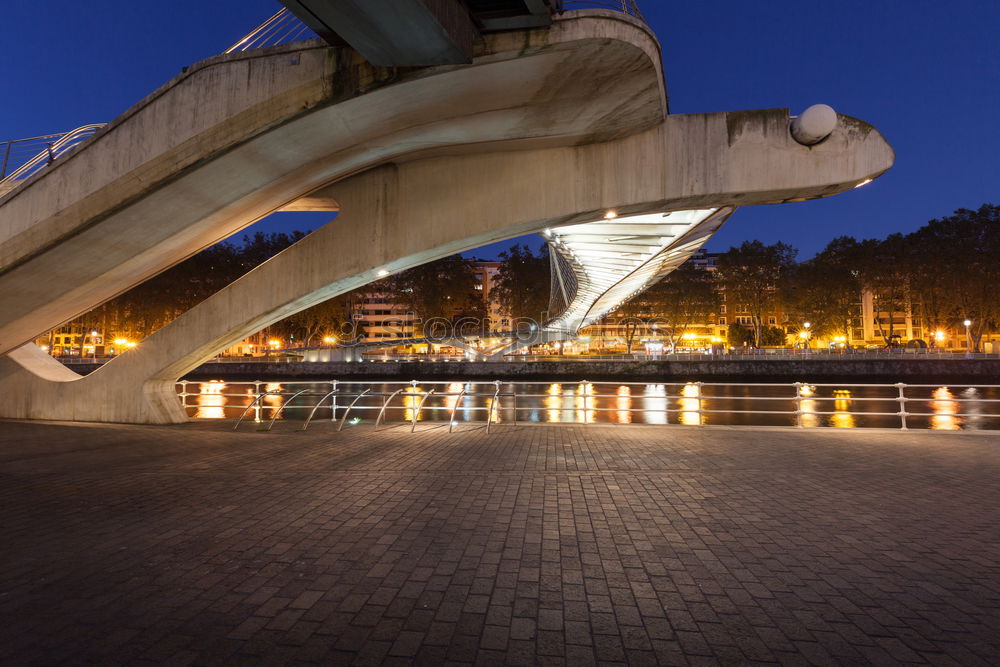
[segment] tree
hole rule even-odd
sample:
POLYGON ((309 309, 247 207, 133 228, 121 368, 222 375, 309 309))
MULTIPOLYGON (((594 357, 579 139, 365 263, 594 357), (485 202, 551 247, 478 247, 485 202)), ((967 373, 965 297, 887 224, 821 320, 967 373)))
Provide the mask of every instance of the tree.
POLYGON ((209 247, 65 325, 67 327, 79 326, 83 331, 98 330, 105 336, 112 331, 117 335, 135 341, 141 340, 232 282, 251 269, 305 236, 303 232, 296 231, 289 233, 266 234, 258 232, 252 237, 244 236, 241 246, 226 240, 209 247))
POLYGON ((622 334, 622 338, 626 346, 626 353, 632 354, 634 343, 639 334, 643 331, 644 325, 648 325, 651 313, 651 306, 646 294, 640 294, 619 306, 614 313, 615 318, 622 334))
POLYGON ((856 315, 861 289, 859 279, 858 260, 860 244, 853 237, 838 237, 830 242, 824 250, 811 259, 795 266, 786 285, 786 303, 798 321, 810 322, 812 332, 816 335, 848 334, 852 328, 852 320, 856 315))
POLYGON ((748 313, 751 319, 753 339, 752 344, 758 347, 764 344, 764 318, 766 313, 775 311, 780 303, 780 289, 793 267, 797 250, 791 246, 781 242, 769 246, 755 240, 746 242, 720 255, 718 262, 718 275, 728 303, 735 310, 748 313))
POLYGON ((338 295, 302 311, 288 318, 284 321, 305 346, 317 345, 328 337, 334 337, 343 342, 350 342, 358 336, 356 315, 365 293, 372 288, 368 287, 338 295))
POLYGON ((449 334, 457 321, 463 318, 485 316, 485 303, 481 293, 475 289, 478 283, 473 262, 456 254, 409 269, 393 276, 388 282, 396 302, 403 304, 424 323, 424 334, 428 336, 442 333, 434 324, 444 324, 449 334))
POLYGON ((906 315, 911 301, 910 283, 913 270, 913 256, 911 247, 903 236, 897 233, 889 236, 882 241, 871 239, 862 241, 858 248, 858 274, 861 287, 872 294, 875 323, 880 335, 887 346, 891 346, 898 336, 895 329, 897 315, 906 315))
POLYGON ((727 341, 730 346, 738 348, 750 346, 754 345, 754 333, 749 329, 738 323, 733 323, 728 326, 727 331, 727 341))
POLYGON ((1000 300, 996 295, 996 287, 1000 281, 1000 207, 990 204, 985 204, 977 210, 959 209, 950 217, 932 220, 906 239, 915 247, 911 269, 912 288, 928 318, 934 317, 937 325, 942 326, 947 322, 958 324, 967 318, 971 321, 970 333, 974 350, 978 350, 984 333, 1000 325, 1000 300), (933 263, 932 269, 925 264, 930 259, 933 263))
POLYGON ((713 276, 710 272, 697 268, 692 262, 687 262, 670 273, 662 280, 648 289, 643 296, 652 306, 652 311, 657 314, 659 332, 667 337, 671 350, 675 349, 678 343, 693 325, 706 322, 712 314, 719 311, 720 299, 713 276))
POLYGON ((514 319, 529 319, 542 323, 549 308, 550 296, 550 271, 548 246, 544 244, 536 254, 526 245, 515 244, 508 250, 500 253, 500 264, 494 288, 495 297, 504 311, 514 319))

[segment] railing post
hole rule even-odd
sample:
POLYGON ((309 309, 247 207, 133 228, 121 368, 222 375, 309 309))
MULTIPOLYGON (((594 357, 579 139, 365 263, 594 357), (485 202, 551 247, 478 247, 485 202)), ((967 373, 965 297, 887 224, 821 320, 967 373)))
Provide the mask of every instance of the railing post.
POLYGON ((801 392, 802 382, 794 382, 795 389, 796 411, 795 410, 796 418, 796 426, 799 428, 803 428, 802 417, 802 399, 801 392))
POLYGON ((517 415, 517 396, 516 387, 512 385, 512 394, 513 416, 513 425, 517 425, 518 416, 517 415))
POLYGON ((338 386, 338 381, 335 380, 331 382, 331 389, 334 393, 331 397, 331 422, 336 422, 337 398, 336 393, 338 386))
MULTIPOLYGON (((255 418, 254 419, 255 423, 261 422, 262 416, 261 405, 260 405, 262 401, 256 401, 256 406, 254 409, 255 418)), ((260 396, 261 392, 261 382, 255 380, 254 385, 254 393, 255 399, 260 396)))
POLYGON ((905 383, 899 383, 895 384, 898 389, 899 415, 901 419, 901 430, 908 430, 907 423, 907 418, 908 414, 906 411, 906 405, 907 399, 905 395, 905 383))
POLYGON ((5 179, 7 171, 7 166, 12 145, 13 142, 9 141, 5 145, 4 157, 3 158, 2 165, 0 165, 0 180, 5 179))
POLYGON ((702 400, 702 388, 703 382, 699 380, 696 384, 698 397, 698 407, 697 412, 699 419, 699 425, 704 425, 703 405, 702 400))

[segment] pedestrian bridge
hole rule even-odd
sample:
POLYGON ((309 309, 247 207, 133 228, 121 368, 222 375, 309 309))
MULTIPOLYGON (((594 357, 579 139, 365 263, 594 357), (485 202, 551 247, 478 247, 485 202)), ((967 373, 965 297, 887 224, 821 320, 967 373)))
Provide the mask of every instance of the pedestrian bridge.
POLYGON ((191 66, 67 153, 0 195, 0 355, 0 417, 160 423, 186 420, 174 393, 174 382, 217 352, 280 319, 393 272, 500 240, 547 230, 556 250, 566 310, 546 326, 558 336, 594 320, 683 261, 739 206, 779 203, 834 195, 875 178, 891 166, 894 153, 874 128, 849 116, 833 115, 822 136, 783 109, 668 116, 658 41, 641 19, 629 13, 589 9, 550 14, 546 24, 482 34, 466 62, 418 67, 373 64, 352 47, 312 40, 225 54, 191 66), (29 342, 275 210, 339 210, 338 217, 93 373, 81 379, 29 342))

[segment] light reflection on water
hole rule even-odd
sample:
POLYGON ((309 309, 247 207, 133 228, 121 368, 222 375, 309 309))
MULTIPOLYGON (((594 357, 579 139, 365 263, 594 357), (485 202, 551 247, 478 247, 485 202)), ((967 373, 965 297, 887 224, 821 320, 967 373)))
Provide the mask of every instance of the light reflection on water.
POLYGON ((546 393, 548 394, 544 399, 547 410, 547 421, 551 423, 561 422, 561 407, 562 385, 557 383, 549 385, 546 393))
POLYGON ((800 416, 800 424, 804 427, 815 427, 819 425, 819 415, 814 413, 818 410, 822 410, 819 406, 820 402, 812 398, 816 393, 816 388, 808 384, 802 384, 798 390, 798 395, 803 398, 799 402, 799 409, 803 412, 800 416))
POLYGON ((645 423, 654 424, 664 424, 668 423, 667 403, 667 394, 665 385, 659 384, 651 384, 645 386, 644 395, 641 406, 643 411, 640 413, 636 413, 645 423))
POLYGON ((835 414, 831 415, 830 425, 837 428, 852 428, 856 427, 856 423, 854 415, 850 413, 851 407, 851 394, 850 390, 844 389, 834 389, 833 394, 836 399, 833 403, 835 414))
POLYGON ((595 400, 594 396, 594 387, 592 383, 581 383, 571 391, 576 397, 574 408, 576 408, 576 423, 594 423, 596 420, 595 400))
MULTIPOLYGON (((485 422, 491 405, 493 423, 514 421, 512 391, 517 391, 517 422, 651 424, 795 425, 797 404, 802 426, 843 428, 874 427, 898 428, 899 405, 893 385, 848 388, 802 384, 798 390, 798 402, 793 386, 705 385, 693 382, 669 384, 553 383, 547 385, 503 384, 500 397, 493 403, 494 383, 470 384, 448 383, 407 385, 386 409, 386 422, 417 421, 444 422, 455 410, 456 421, 485 422), (709 410, 755 410, 747 413, 711 412, 711 423, 706 417, 709 410), (749 396, 769 396, 776 400, 756 401, 749 396), (783 411, 788 414, 765 414, 761 411, 783 411), (431 388, 436 393, 423 400, 431 388), (468 393, 457 403, 464 388, 468 393)), ((1000 398, 999 389, 943 386, 935 388, 908 387, 906 407, 909 427, 952 430, 1000 427, 1000 404, 987 401, 1000 398)), ((204 419, 237 418, 253 401, 256 389, 253 383, 215 381, 189 384, 188 410, 191 416, 204 419)), ((364 383, 340 383, 337 418, 341 418, 354 393, 369 387, 377 396, 365 396, 349 416, 372 422, 386 397, 400 386, 364 383)), ((321 382, 290 403, 278 419, 301 420, 330 388, 330 383, 321 382)), ((257 421, 272 419, 288 395, 265 395, 251 415, 257 421)), ((261 391, 294 393, 308 385, 271 382, 259 385, 261 391)), ((331 409, 326 402, 316 413, 316 419, 331 420, 331 409)))
POLYGON ((225 417, 225 403, 226 397, 222 395, 227 385, 220 381, 212 381, 201 384, 198 406, 196 411, 193 416, 197 418, 216 419, 220 419, 225 417))
MULTIPOLYGON (((403 396, 402 402, 404 407, 403 420, 411 423, 414 419, 414 412, 419 405, 423 397, 424 389, 419 385, 411 385, 402 392, 403 396)), ((417 414, 417 422, 424 419, 424 411, 420 410, 417 414)))
POLYGON ((630 410, 631 406, 631 387, 624 385, 620 385, 616 391, 616 406, 617 410, 615 414, 617 424, 628 424, 632 423, 632 414, 630 410))
POLYGON ((701 409, 702 405, 700 386, 696 383, 688 382, 681 391, 681 396, 678 400, 678 406, 682 411, 679 418, 681 424, 690 425, 699 425, 706 422, 702 419, 701 409))
POLYGON ((932 395, 935 400, 931 401, 932 410, 934 414, 931 418, 931 428, 937 430, 960 430, 961 419, 955 416, 956 412, 960 412, 959 406, 960 404, 954 401, 954 396, 948 387, 943 386, 934 390, 932 395))

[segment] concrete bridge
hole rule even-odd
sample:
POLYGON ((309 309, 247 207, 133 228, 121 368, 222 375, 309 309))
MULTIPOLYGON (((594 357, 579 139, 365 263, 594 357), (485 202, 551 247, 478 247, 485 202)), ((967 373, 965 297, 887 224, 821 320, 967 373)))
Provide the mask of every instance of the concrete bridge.
MULTIPOLYGON (((786 202, 833 195, 875 178, 891 166, 894 153, 874 128, 849 116, 834 116, 827 133, 816 138, 784 109, 668 116, 658 41, 642 21, 621 12, 587 10, 550 15, 547 26, 480 34, 466 63, 408 67, 374 65, 351 47, 316 40, 216 57, 192 66, 100 130, 79 149, 0 196, 0 355, 0 417, 156 423, 187 420, 174 393, 174 381, 229 345, 289 315, 384 276, 434 259, 523 234, 651 216, 786 202), (142 344, 81 379, 29 343, 37 337, 276 210, 340 210, 338 217, 149 337, 142 344)), ((666 269, 708 236, 662 241, 656 271, 666 269)))

